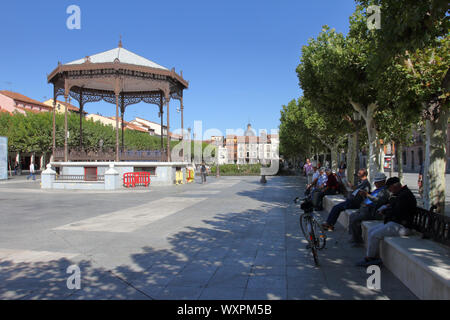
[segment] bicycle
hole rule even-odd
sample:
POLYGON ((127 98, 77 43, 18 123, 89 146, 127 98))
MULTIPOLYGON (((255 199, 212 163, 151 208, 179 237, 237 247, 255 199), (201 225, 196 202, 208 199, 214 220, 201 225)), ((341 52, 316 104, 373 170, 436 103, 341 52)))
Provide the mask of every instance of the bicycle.
MULTIPOLYGON (((311 199, 307 197, 307 198, 302 199, 301 208, 304 212, 304 213, 300 215, 300 227, 304 236, 308 242, 307 248, 311 250, 313 255, 314 261, 316 266, 319 266, 318 251, 325 248, 326 244, 327 237, 325 231, 314 215, 314 208, 311 199)), ((298 196, 294 201, 297 205, 300 201, 298 196)))

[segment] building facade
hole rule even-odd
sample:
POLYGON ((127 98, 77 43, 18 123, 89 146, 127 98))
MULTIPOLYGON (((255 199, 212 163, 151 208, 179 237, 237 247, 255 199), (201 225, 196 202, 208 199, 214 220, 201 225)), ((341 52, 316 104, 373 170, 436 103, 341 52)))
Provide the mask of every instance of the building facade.
POLYGON ((14 92, 5 90, 0 90, 0 109, 7 112, 11 113, 18 112, 23 114, 27 111, 36 113, 43 112, 49 112, 53 109, 47 105, 43 103, 28 97, 19 93, 14 92))
POLYGON ((233 135, 227 135, 225 138, 221 137, 212 137, 212 140, 219 142, 219 162, 222 164, 259 164, 270 164, 272 160, 279 160, 279 139, 278 135, 267 135, 264 131, 261 136, 257 136, 255 131, 249 124, 243 136, 233 135))

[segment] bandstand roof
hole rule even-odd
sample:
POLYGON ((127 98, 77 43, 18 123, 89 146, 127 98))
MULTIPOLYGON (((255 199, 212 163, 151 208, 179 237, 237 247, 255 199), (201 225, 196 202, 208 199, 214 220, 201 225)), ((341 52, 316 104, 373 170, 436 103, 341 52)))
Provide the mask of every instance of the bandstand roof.
POLYGON ((69 94, 78 101, 89 102, 104 100, 111 103, 115 103, 114 92, 119 92, 124 100, 121 104, 125 106, 143 101, 159 105, 168 99, 180 99, 183 94, 183 90, 188 88, 189 84, 183 77, 182 73, 176 73, 174 67, 170 70, 152 61, 130 51, 122 47, 122 43, 120 42, 117 48, 93 55, 64 64, 58 63, 58 67, 47 77, 49 83, 53 83, 55 88, 55 98, 60 95, 69 94), (160 92, 164 95, 161 99, 160 92))
POLYGON ((119 47, 114 49, 100 53, 87 57, 70 62, 64 65, 76 65, 85 63, 87 59, 91 63, 114 63, 118 59, 121 63, 139 66, 144 66, 158 69, 167 70, 168 69, 152 61, 142 57, 122 47, 119 47))

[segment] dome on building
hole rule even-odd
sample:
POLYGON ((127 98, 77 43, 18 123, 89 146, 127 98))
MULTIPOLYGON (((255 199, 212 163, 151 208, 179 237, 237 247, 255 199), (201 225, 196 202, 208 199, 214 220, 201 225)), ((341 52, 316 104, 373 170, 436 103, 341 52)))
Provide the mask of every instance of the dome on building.
POLYGON ((251 124, 248 124, 247 126, 247 130, 245 131, 244 136, 256 136, 256 132, 255 131, 251 126, 251 124))

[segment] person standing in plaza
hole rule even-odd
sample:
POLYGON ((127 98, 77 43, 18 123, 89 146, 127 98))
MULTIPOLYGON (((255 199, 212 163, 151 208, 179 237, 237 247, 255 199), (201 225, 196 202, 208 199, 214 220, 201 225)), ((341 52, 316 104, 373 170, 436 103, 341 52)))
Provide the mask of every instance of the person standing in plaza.
POLYGON ((307 159, 306 163, 303 168, 304 170, 305 175, 307 176, 308 184, 308 185, 312 184, 313 180, 313 176, 316 170, 317 170, 317 166, 315 163, 311 163, 309 159, 307 159))
POLYGON ((202 162, 201 169, 200 168, 202 180, 202 184, 205 183, 206 183, 206 179, 207 171, 206 167, 205 162, 202 162))
POLYGON ((35 169, 34 164, 32 161, 30 164, 29 170, 30 168, 30 173, 27 177, 27 179, 28 181, 30 177, 32 177, 34 181, 35 179, 36 181, 35 173, 35 169))
POLYGON ((19 165, 20 164, 16 161, 14 165, 14 174, 15 176, 18 175, 19 165))

